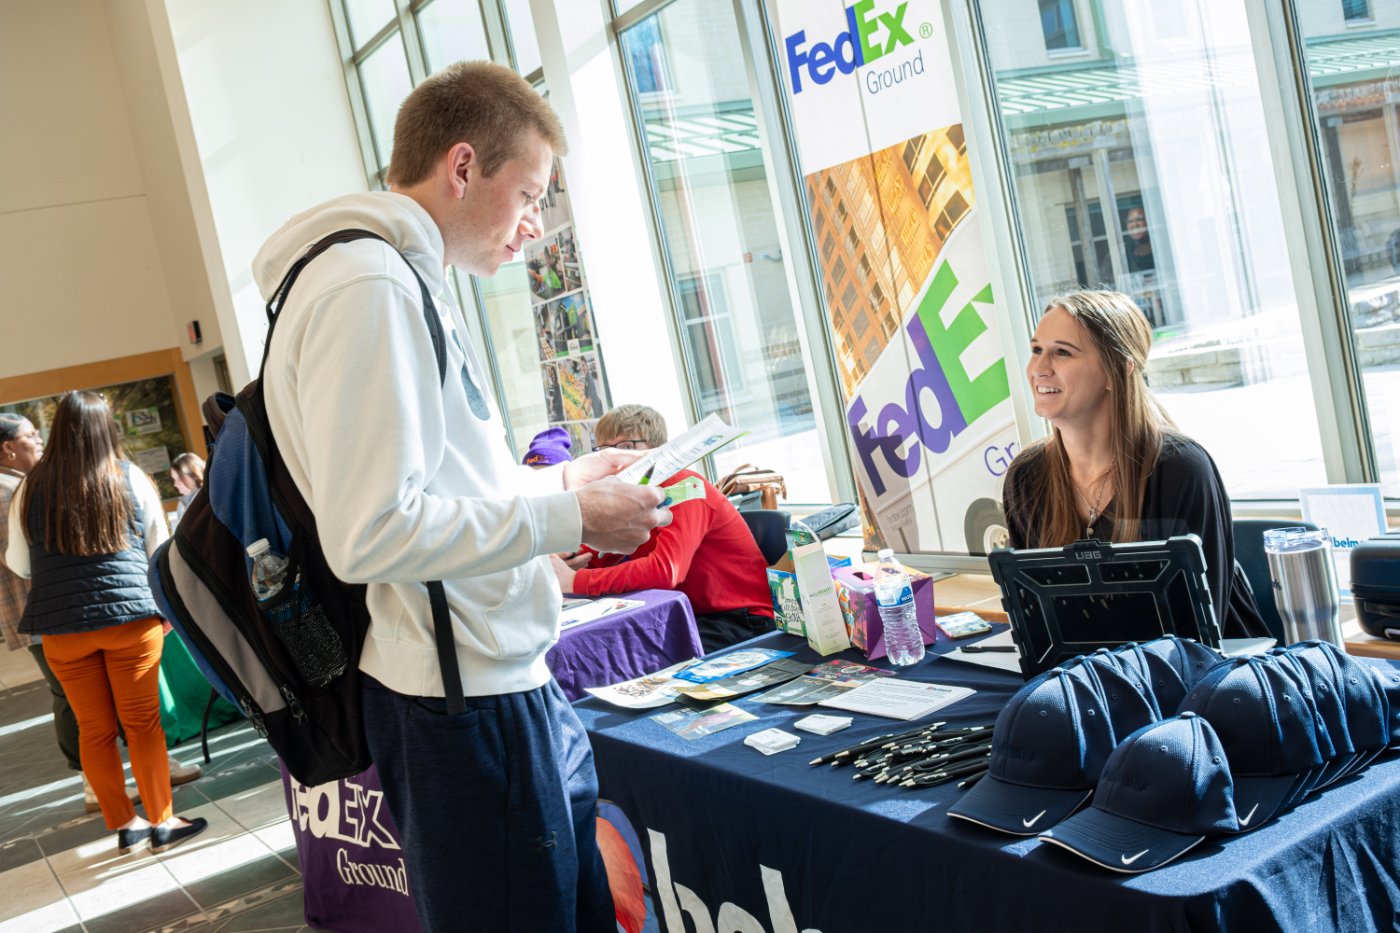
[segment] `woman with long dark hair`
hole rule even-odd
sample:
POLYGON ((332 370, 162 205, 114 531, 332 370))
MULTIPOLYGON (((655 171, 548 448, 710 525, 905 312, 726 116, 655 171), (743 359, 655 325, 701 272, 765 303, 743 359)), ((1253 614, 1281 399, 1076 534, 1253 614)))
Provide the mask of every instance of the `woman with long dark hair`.
POLYGON ((159 495, 148 477, 124 459, 112 411, 95 392, 69 392, 60 399, 43 456, 22 482, 10 512, 6 562, 17 575, 31 578, 31 593, 19 629, 25 634, 42 636, 45 656, 77 715, 82 769, 96 793, 107 827, 118 832, 118 848, 122 853, 147 840, 159 852, 201 831, 208 824, 201 818, 189 821, 173 816, 169 763, 160 719, 158 671, 164 631, 146 577, 148 558, 167 535, 159 495), (117 738, 119 722, 128 742, 132 769, 149 821, 139 816, 127 796, 117 738))
POLYGON ((1214 462, 1199 444, 1180 433, 1146 384, 1145 373, 1152 336, 1146 316, 1127 295, 1110 291, 1079 291, 1048 301, 1032 340, 1027 371, 1036 413, 1051 422, 1052 435, 1019 454, 1006 473, 1003 496, 1012 548, 1059 547, 1087 537, 1116 542, 1157 540, 1194 532, 1202 543, 1213 602, 1227 638, 1268 634, 1247 585, 1235 566, 1229 500, 1214 462))

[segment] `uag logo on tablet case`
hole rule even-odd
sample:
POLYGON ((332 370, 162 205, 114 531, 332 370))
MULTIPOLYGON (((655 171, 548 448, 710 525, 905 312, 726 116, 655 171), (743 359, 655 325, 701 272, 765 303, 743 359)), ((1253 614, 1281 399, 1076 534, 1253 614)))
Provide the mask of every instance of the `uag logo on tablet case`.
POLYGON ((908 3, 901 3, 891 12, 874 12, 875 0, 861 0, 846 9, 847 29, 828 42, 815 42, 809 48, 805 30, 799 30, 786 37, 785 46, 793 94, 799 94, 804 90, 803 74, 818 85, 825 85, 838 73, 845 75, 890 53, 900 46, 912 44, 913 37, 903 23, 908 3))

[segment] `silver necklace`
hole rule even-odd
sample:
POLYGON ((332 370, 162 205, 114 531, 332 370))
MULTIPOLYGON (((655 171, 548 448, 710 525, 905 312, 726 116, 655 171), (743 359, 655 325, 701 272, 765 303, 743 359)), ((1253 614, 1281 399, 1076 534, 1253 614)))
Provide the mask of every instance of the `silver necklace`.
POLYGON ((1085 503, 1089 505, 1088 521, 1085 529, 1086 538, 1092 538, 1094 534, 1093 526, 1102 514, 1100 510, 1107 480, 1111 474, 1111 469, 1101 474, 1099 478, 1090 487, 1097 490, 1097 494, 1092 497, 1081 487, 1076 483, 1075 488, 1083 498, 1085 503))

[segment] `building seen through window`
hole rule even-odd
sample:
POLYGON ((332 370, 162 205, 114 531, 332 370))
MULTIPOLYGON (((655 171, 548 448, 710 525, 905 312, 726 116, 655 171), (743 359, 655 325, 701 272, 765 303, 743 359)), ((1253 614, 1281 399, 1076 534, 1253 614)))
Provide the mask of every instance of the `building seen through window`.
POLYGON ((1326 482, 1323 455, 1275 173, 1269 142, 1245 0, 1190 0, 1179 5, 1168 30, 1150 5, 1082 2, 1077 22, 1083 55, 1057 56, 1049 24, 1076 4, 1039 2, 1042 33, 1023 20, 1034 9, 1016 0, 988 0, 980 4, 1013 182, 1015 216, 1037 306, 1078 287, 1105 287, 1130 294, 1149 317, 1156 335, 1148 370, 1150 384, 1183 431, 1199 440, 1217 460, 1232 496, 1239 498, 1296 498, 1298 487, 1326 482))

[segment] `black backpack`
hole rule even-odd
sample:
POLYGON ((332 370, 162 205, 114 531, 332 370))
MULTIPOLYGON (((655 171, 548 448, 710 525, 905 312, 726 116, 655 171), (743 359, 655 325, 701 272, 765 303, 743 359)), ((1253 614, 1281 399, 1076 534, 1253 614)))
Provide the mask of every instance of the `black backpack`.
MULTIPOLYGON (((321 239, 293 264, 267 304, 269 327, 259 376, 234 398, 220 392, 204 403, 205 418, 213 438, 205 484, 190 503, 173 535, 153 556, 148 574, 157 603, 184 640, 213 689, 240 708, 298 781, 311 786, 360 773, 371 764, 363 723, 358 660, 370 622, 363 585, 341 582, 328 566, 319 541, 315 517, 293 481, 272 435, 261 379, 277 321, 289 291, 305 266, 333 245, 380 236, 365 230, 344 230, 321 239), (282 590, 262 604, 254 597, 247 546, 262 538, 289 561, 282 590)), ((429 582, 428 587, 437 648, 449 712, 460 713, 465 707, 445 594, 441 582, 429 582)), ((441 383, 446 373, 445 335, 433 299, 421 277, 413 270, 422 291, 424 319, 431 335, 441 383)))

